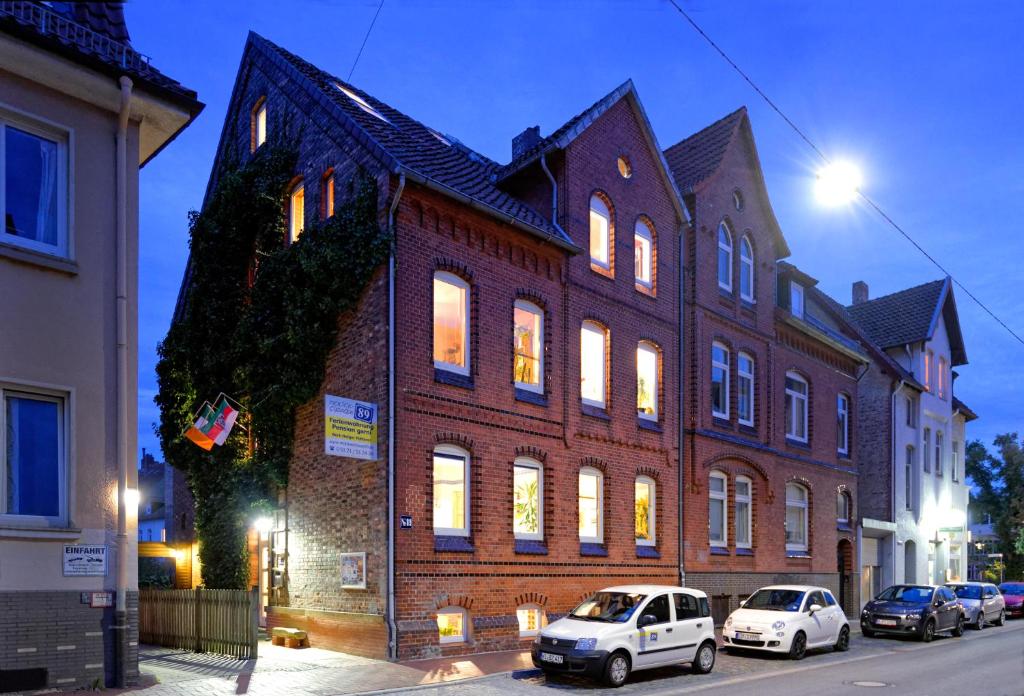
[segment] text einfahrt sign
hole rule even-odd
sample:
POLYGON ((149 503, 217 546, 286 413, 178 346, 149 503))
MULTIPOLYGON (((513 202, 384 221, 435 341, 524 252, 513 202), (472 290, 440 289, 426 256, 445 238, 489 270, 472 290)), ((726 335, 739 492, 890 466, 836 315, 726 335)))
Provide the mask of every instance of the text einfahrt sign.
POLYGON ((95 546, 64 545, 63 550, 63 576, 107 576, 107 546, 95 546))
POLYGON ((377 405, 330 395, 325 395, 325 453, 329 455, 373 460, 378 458, 377 451, 377 405))

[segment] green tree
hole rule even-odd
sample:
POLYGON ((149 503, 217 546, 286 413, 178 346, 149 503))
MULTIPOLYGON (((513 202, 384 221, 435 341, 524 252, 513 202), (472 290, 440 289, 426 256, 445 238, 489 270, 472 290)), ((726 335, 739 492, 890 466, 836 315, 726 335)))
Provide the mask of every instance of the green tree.
POLYGON ((993 444, 998 450, 997 454, 990 453, 979 441, 970 442, 966 451, 966 472, 972 483, 971 506, 976 512, 975 519, 991 518, 994 531, 999 540, 999 551, 1004 554, 1005 571, 1008 578, 1024 578, 1024 451, 1017 433, 1009 433, 996 437, 993 444))

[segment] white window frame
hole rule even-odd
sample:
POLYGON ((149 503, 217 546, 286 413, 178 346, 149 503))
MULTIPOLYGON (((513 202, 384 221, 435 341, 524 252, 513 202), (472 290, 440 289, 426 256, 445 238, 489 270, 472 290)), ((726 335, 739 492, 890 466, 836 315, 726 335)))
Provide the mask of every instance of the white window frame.
POLYGON ((712 471, 709 475, 708 491, 709 507, 708 517, 709 531, 709 545, 716 548, 726 548, 728 545, 728 540, 729 536, 728 531, 728 480, 726 474, 719 471, 712 471), (711 520, 710 507, 713 501, 720 501, 722 510, 722 538, 718 540, 712 538, 711 520), (722 484, 722 491, 714 491, 710 484, 710 480, 721 480, 722 484))
POLYGON ((720 411, 716 410, 713 397, 711 403, 712 416, 727 420, 730 416, 730 371, 731 353, 730 349, 721 342, 716 341, 712 343, 711 362, 712 372, 711 376, 712 384, 714 383, 714 373, 715 369, 723 369, 724 374, 723 389, 724 410, 720 411), (721 349, 725 355, 725 363, 715 359, 715 348, 721 349))
POLYGON ((589 228, 590 242, 590 263, 607 271, 611 271, 611 251, 612 223, 611 212, 608 205, 601 196, 594 194, 590 198, 589 208, 590 214, 589 220, 596 214, 605 220, 603 245, 605 259, 601 260, 593 255, 593 241, 594 229, 592 223, 589 228))
POLYGON ((934 389, 934 383, 932 371, 932 367, 934 363, 934 352, 930 349, 923 354, 924 366, 924 382, 925 390, 932 393, 934 389))
POLYGON ((546 612, 540 605, 533 603, 528 603, 518 606, 516 610, 517 614, 517 621, 519 625, 519 638, 535 637, 539 633, 546 624, 546 612), (524 629, 518 615, 520 611, 525 611, 536 612, 537 616, 537 628, 532 630, 530 629, 524 629))
POLYGON ((838 490, 837 493, 837 525, 849 525, 851 513, 851 499, 845 490, 838 490), (841 504, 842 506, 842 511, 838 509, 841 504))
MULTIPOLYGON (((464 291, 465 302, 462 352, 465 357, 465 364, 461 366, 440 360, 434 359, 434 368, 466 376, 470 374, 471 363, 470 344, 470 329, 472 321, 471 312, 471 286, 466 280, 452 273, 444 271, 435 271, 432 277, 431 293, 433 297, 433 282, 439 280, 450 285, 460 288, 464 291)), ((435 306, 432 301, 431 325, 432 333, 435 329, 435 306)))
POLYGON ((792 315, 803 320, 805 311, 805 292, 803 286, 794 280, 790 280, 790 311, 792 315))
POLYGON ((603 543, 603 473, 598 469, 590 467, 585 467, 580 469, 578 476, 577 493, 578 502, 577 509, 578 518, 580 516, 579 505, 579 480, 586 476, 592 476, 596 477, 597 483, 596 489, 597 521, 597 532, 596 536, 585 536, 579 533, 579 541, 582 543, 595 543, 599 544, 603 543))
POLYGON ((266 142, 267 128, 267 99, 263 96, 257 103, 253 116, 254 122, 254 131, 253 138, 254 145, 253 152, 257 150, 266 142))
MULTIPOLYGON (((648 528, 650 531, 650 539, 641 539, 635 536, 635 544, 638 546, 656 546, 657 541, 656 526, 656 506, 657 502, 656 493, 656 482, 651 478, 647 476, 639 476, 635 479, 634 488, 634 514, 635 512, 636 490, 636 485, 644 485, 648 486, 649 505, 648 510, 648 528)), ((634 520, 634 536, 635 534, 635 518, 634 520)))
POLYGON ((55 257, 68 259, 73 258, 72 210, 72 194, 73 150, 72 133, 69 128, 25 114, 8 110, 0 107, 0 242, 55 257), (57 170, 57 244, 53 245, 7 233, 6 224, 6 130, 8 126, 56 144, 58 161, 57 170))
POLYGON ((914 475, 916 455, 916 448, 912 445, 908 445, 905 450, 905 475, 906 479, 905 484, 905 509, 912 511, 915 509, 914 502, 914 475))
POLYGON ((596 321, 586 320, 581 324, 581 357, 580 361, 581 369, 581 400, 583 404, 605 410, 607 404, 608 372, 607 356, 609 335, 607 329, 596 321), (602 399, 596 400, 587 398, 583 396, 582 386, 584 355, 582 341, 583 332, 589 332, 601 337, 601 350, 600 359, 602 380, 600 393, 602 399))
POLYGON ((733 288, 732 276, 733 274, 733 250, 732 233, 727 223, 723 220, 718 227, 717 240, 716 273, 718 277, 718 284, 719 288, 731 293, 733 288), (726 255, 727 265, 727 273, 724 283, 721 274, 721 262, 723 253, 726 255), (726 237, 723 242, 723 235, 726 237))
POLYGON ((471 508, 471 456, 469 452, 461 448, 450 445, 438 445, 433 449, 432 464, 432 502, 434 498, 433 490, 434 482, 434 458, 460 459, 463 463, 464 513, 464 526, 460 528, 438 527, 433 520, 433 504, 431 510, 434 536, 454 536, 469 537, 471 528, 470 512, 471 508))
POLYGON ((959 453, 960 445, 959 441, 953 440, 951 442, 951 466, 950 468, 952 481, 959 482, 959 453))
POLYGON ((515 458, 513 470, 513 530, 515 539, 530 540, 543 540, 544 536, 544 478, 543 465, 535 459, 524 457, 515 458), (537 525, 538 531, 535 533, 516 531, 514 504, 515 506, 515 472, 516 468, 531 469, 536 470, 537 482, 537 525))
MULTIPOLYGON (((637 220, 634 229, 634 251, 636 251, 637 242, 637 238, 646 240, 646 259, 641 258, 641 271, 645 261, 649 277, 645 279, 636 274, 636 268, 634 262, 635 283, 647 289, 653 289, 654 277, 654 237, 653 230, 642 218, 637 220)), ((643 245, 641 243, 640 247, 642 256, 643 245)))
POLYGON ((947 362, 944 356, 939 356, 937 364, 937 388, 939 399, 946 399, 947 395, 947 386, 946 382, 947 362))
POLYGON ((437 616, 457 614, 461 615, 461 619, 462 634, 455 636, 440 636, 440 627, 438 624, 438 639, 440 644, 465 643, 467 639, 468 613, 464 608, 458 607, 446 607, 437 611, 437 616))
POLYGON ((289 243, 295 243, 300 237, 304 230, 305 220, 305 198, 304 181, 301 180, 289 190, 289 243), (297 201, 301 191, 302 207, 301 214, 297 209, 297 201))
POLYGON ((657 422, 660 413, 659 392, 660 352, 655 344, 649 341, 639 341, 637 348, 637 388, 639 397, 640 364, 639 355, 643 352, 653 356, 654 364, 654 377, 652 386, 653 392, 653 413, 644 413, 639 410, 639 402, 637 405, 637 416, 642 419, 657 422))
POLYGON ((939 477, 943 476, 944 440, 944 432, 938 429, 935 433, 935 459, 934 463, 935 475, 939 477))
POLYGON ((801 484, 791 482, 786 484, 785 495, 785 500, 786 514, 784 517, 784 528, 788 521, 788 511, 790 507, 802 509, 803 533, 804 543, 794 543, 786 542, 786 551, 807 551, 809 538, 809 522, 808 518, 809 506, 809 490, 801 484), (789 493, 792 486, 803 491, 804 497, 802 501, 790 498, 789 493))
POLYGON ((931 437, 931 428, 927 427, 923 428, 922 466, 924 473, 931 473, 932 469, 931 464, 931 446, 932 442, 931 437))
POLYGON ((792 399, 792 407, 786 415, 786 438, 803 443, 807 443, 809 439, 809 382, 799 373, 788 370, 784 378, 796 380, 805 386, 805 393, 801 394, 787 386, 784 392, 787 400, 792 399), (795 432, 796 420, 796 408, 799 401, 803 414, 804 433, 800 435, 795 432))
MULTIPOLYGON (((545 338, 544 313, 538 305, 525 300, 517 299, 514 304, 514 308, 531 313, 538 318, 538 330, 537 343, 538 353, 537 358, 538 380, 537 384, 515 381, 515 387, 524 390, 542 394, 544 390, 544 342, 545 338)), ((515 344, 515 323, 513 320, 513 361, 515 361, 515 352, 518 348, 515 344)))
POLYGON ((913 428, 917 428, 916 407, 916 401, 909 395, 905 397, 905 404, 907 411, 906 423, 907 427, 913 428))
POLYGON ((846 394, 841 393, 837 395, 837 427, 838 433, 837 450, 839 454, 844 455, 849 454, 849 422, 850 400, 846 394))
POLYGON ((738 398, 737 405, 738 423, 752 427, 755 419, 755 405, 754 400, 755 390, 754 385, 755 365, 753 357, 748 353, 739 351, 737 359, 738 398), (746 396, 749 407, 748 417, 744 417, 741 405, 743 401, 743 396, 746 396), (749 370, 744 369, 744 360, 749 364, 749 370))
POLYGON ((748 236, 744 235, 741 239, 740 244, 740 295, 742 299, 752 304, 755 303, 755 265, 753 248, 748 236), (745 268, 749 274, 749 285, 748 292, 744 292, 743 287, 743 278, 745 268))
POLYGON ((0 383, 0 526, 67 528, 70 515, 70 494, 69 477, 71 454, 70 440, 71 428, 71 393, 65 391, 13 383, 0 383), (59 428, 57 448, 58 456, 58 514, 54 516, 11 514, 7 513, 7 445, 7 401, 8 397, 31 399, 56 404, 59 428))
POLYGON ((753 487, 753 482, 751 478, 741 475, 736 477, 734 484, 734 497, 735 517, 737 522, 735 526, 735 544, 737 548, 743 548, 748 549, 752 548, 753 526, 752 527, 753 487), (746 541, 742 541, 739 536, 740 503, 746 504, 746 513, 745 517, 747 524, 746 526, 749 537, 746 541), (748 493, 744 494, 740 494, 740 484, 746 484, 748 493))

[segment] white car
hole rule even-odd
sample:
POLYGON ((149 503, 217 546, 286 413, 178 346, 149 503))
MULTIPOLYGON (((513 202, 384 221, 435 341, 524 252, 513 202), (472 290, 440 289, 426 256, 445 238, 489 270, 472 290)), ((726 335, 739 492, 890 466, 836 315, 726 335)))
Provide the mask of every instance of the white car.
POLYGON ((830 591, 823 587, 778 585, 761 588, 744 601, 726 620, 723 631, 723 640, 727 648, 758 650, 783 653, 788 653, 791 658, 798 660, 803 658, 807 649, 830 646, 839 651, 849 650, 850 627, 846 616, 830 591))
POLYGON ((563 618, 549 624, 535 638, 531 651, 534 665, 548 673, 573 673, 602 678, 612 686, 621 686, 632 671, 654 668, 679 663, 691 663, 694 673, 711 672, 715 662, 717 646, 707 595, 699 590, 661 585, 627 585, 608 588, 595 593, 563 618))

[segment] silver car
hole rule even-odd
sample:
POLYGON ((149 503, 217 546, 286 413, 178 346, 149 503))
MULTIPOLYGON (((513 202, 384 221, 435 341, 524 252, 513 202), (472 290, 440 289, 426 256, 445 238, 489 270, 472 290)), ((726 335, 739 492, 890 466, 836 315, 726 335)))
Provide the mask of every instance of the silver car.
POLYGON ((1002 595, 994 584, 979 582, 965 582, 963 583, 947 583, 945 586, 953 590, 964 608, 968 623, 980 631, 986 624, 993 623, 1001 627, 1005 621, 1005 601, 1002 595))

